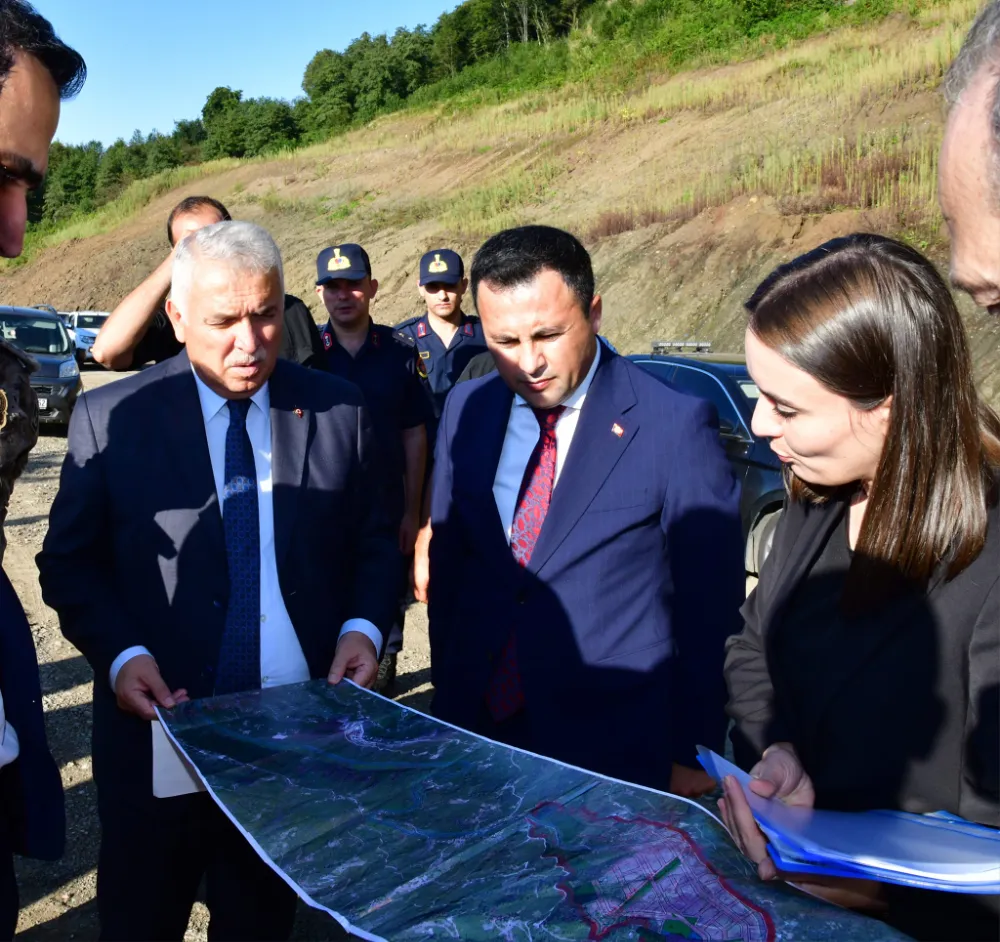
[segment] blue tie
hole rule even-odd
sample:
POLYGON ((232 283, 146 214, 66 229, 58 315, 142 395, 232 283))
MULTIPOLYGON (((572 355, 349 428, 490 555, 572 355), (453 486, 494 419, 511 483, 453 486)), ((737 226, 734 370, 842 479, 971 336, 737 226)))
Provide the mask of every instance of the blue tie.
POLYGON ((251 399, 227 402, 230 416, 226 437, 223 518, 229 578, 229 600, 219 656, 215 695, 260 688, 260 558, 257 480, 253 449, 245 426, 251 399))

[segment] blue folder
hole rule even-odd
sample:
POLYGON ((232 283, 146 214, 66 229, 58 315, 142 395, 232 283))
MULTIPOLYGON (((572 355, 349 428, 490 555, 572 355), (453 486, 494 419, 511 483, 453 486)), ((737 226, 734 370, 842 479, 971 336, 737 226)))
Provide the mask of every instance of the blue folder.
POLYGON ((941 812, 929 815, 883 810, 853 813, 788 806, 779 800, 762 798, 749 791, 750 775, 712 751, 699 746, 699 759, 708 774, 719 781, 730 774, 742 785, 754 817, 769 840, 769 852, 777 867, 788 872, 867 879, 958 893, 983 894, 1000 893, 1000 831, 941 812))

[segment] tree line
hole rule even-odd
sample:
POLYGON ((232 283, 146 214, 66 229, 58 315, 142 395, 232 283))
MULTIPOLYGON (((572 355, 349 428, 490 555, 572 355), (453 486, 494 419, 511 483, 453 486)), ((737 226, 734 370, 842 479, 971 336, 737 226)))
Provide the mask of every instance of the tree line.
MULTIPOLYGON (((323 49, 307 64, 302 81, 303 95, 291 102, 273 98, 244 98, 241 91, 222 86, 210 92, 199 117, 178 121, 170 134, 137 132, 106 147, 96 141, 81 145, 53 144, 46 184, 32 197, 31 222, 57 224, 111 201, 135 181, 170 169, 223 157, 254 157, 322 140, 409 104, 427 104, 487 90, 495 98, 580 77, 613 61, 655 53, 675 64, 770 28, 794 35, 813 19, 844 7, 844 0, 465 0, 433 24, 374 36, 364 32, 341 52, 323 49)), ((892 10, 894 0, 856 0, 853 15, 878 15, 892 10)))

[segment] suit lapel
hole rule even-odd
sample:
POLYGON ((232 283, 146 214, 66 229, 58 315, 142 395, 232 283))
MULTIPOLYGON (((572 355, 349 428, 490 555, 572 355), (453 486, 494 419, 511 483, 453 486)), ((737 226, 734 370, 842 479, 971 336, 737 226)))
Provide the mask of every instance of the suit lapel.
POLYGON ((310 438, 314 430, 315 417, 304 404, 296 401, 296 388, 284 363, 279 360, 269 382, 272 455, 272 481, 276 563, 280 567, 289 546, 297 515, 300 495, 304 487, 304 475, 310 438))
POLYGON ((601 361, 581 411, 570 450, 553 493, 549 510, 527 569, 537 574, 566 537, 589 506, 628 447, 638 430, 638 417, 627 415, 636 402, 634 390, 621 360, 603 349, 603 345, 598 342, 601 361))
POLYGON ((460 490, 469 494, 474 503, 475 519, 482 522, 485 529, 480 538, 495 543, 509 555, 509 547, 493 492, 493 487, 504 443, 513 400, 513 393, 498 374, 494 375, 470 396, 466 404, 455 439, 453 454, 470 456, 468 466, 456 464, 454 470, 455 480, 462 482, 460 490))
POLYGON ((163 435, 166 453, 181 458, 172 462, 173 472, 178 478, 185 495, 184 499, 201 508, 200 513, 208 543, 207 554, 210 559, 226 559, 221 509, 219 505, 200 400, 196 384, 186 352, 181 352, 171 362, 163 378, 165 389, 159 400, 161 410, 163 435))

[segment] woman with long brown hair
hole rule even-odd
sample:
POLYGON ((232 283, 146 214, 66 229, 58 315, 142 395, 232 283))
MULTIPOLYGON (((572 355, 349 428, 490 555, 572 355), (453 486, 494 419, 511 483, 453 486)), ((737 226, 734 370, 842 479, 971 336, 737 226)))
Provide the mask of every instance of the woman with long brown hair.
MULTIPOLYGON (((951 295, 930 261, 900 242, 871 234, 834 240, 772 272, 748 302, 747 365, 761 392, 752 425, 785 464, 787 502, 757 588, 743 607, 745 629, 728 643, 726 669, 737 761, 752 768, 754 792, 794 804, 845 810, 888 808, 922 813, 944 810, 993 827, 1000 826, 1000 508, 1000 420, 977 396, 965 331, 951 295)), ((886 920, 922 938, 997 938, 996 901, 881 886, 872 900, 860 881, 850 881, 886 920)), ((721 808, 734 837, 765 879, 780 879, 739 786, 727 779, 721 808)))

